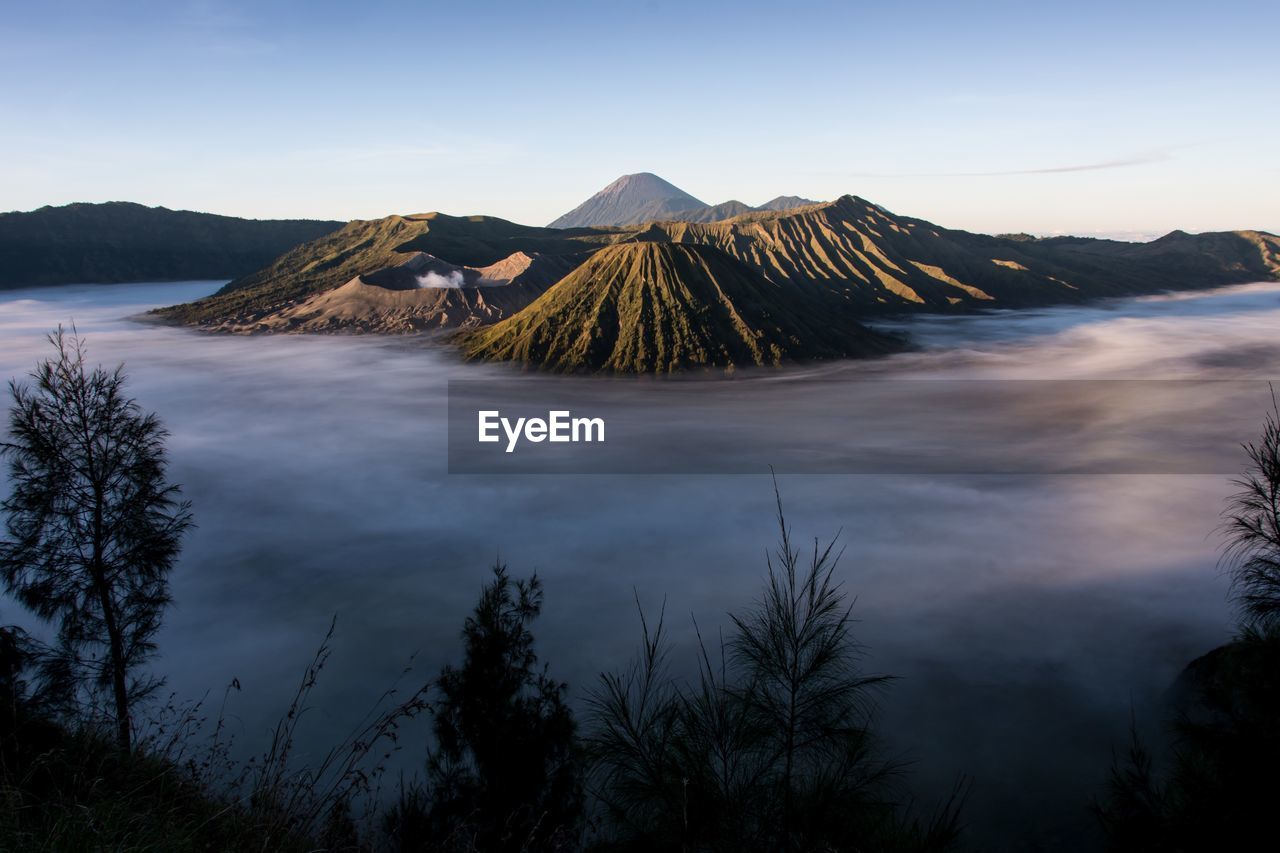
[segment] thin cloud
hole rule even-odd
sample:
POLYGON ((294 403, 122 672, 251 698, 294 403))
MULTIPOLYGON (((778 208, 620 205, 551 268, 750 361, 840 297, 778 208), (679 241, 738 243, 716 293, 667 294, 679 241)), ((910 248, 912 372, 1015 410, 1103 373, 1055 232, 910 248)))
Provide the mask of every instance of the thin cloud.
POLYGON ((1154 153, 1098 162, 1026 169, 973 172, 888 173, 882 172, 867 172, 845 173, 849 177, 901 178, 991 177, 1025 175, 1057 174, 1114 169, 1146 165, 1171 159, 1167 152, 1154 152, 1154 153))

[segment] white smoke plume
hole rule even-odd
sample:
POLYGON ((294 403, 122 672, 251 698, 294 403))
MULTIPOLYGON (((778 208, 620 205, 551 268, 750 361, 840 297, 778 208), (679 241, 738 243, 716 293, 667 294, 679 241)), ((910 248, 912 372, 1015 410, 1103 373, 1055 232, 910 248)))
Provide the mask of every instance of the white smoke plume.
POLYGON ((449 288, 454 289, 466 287, 464 277, 461 271, 453 270, 447 276, 434 272, 428 272, 416 278, 418 288, 449 288))

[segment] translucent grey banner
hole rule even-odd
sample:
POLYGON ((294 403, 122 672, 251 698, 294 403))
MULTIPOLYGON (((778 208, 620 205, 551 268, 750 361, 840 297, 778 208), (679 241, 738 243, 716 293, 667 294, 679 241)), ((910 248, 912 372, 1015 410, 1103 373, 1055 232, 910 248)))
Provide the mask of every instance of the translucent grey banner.
POLYGON ((512 375, 509 379, 449 382, 448 465, 451 474, 713 474, 758 473, 771 466, 780 473, 874 474, 1236 474, 1243 468, 1242 442, 1254 441, 1273 402, 1268 382, 1252 380, 976 380, 754 378, 722 381, 622 380, 512 375))

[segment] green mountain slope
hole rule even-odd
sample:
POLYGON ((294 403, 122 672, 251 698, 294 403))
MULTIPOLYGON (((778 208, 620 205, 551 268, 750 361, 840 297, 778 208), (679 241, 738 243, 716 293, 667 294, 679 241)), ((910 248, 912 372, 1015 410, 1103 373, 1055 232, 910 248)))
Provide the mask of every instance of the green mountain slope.
POLYGON ((786 361, 879 354, 901 347, 898 341, 862 327, 836 305, 795 293, 793 288, 765 280, 746 265, 711 247, 642 242, 623 244, 600 250, 515 317, 462 336, 464 350, 468 358, 517 362, 561 372, 612 372, 663 373, 692 368, 775 365, 786 361))
POLYGON ((286 250, 334 230, 342 223, 311 220, 252 220, 202 213, 153 208, 125 202, 74 204, 25 212, 0 213, 0 289, 37 285, 233 278, 258 269, 286 250))

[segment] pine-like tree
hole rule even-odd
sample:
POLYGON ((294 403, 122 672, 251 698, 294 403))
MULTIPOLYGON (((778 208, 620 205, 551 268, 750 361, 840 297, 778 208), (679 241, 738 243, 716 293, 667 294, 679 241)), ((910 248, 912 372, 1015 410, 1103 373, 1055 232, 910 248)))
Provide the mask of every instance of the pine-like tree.
POLYGON ((542 608, 542 586, 536 575, 528 580, 511 580, 504 565, 497 565, 464 629, 465 656, 461 667, 446 666, 436 684, 439 696, 433 707, 437 748, 429 762, 429 821, 434 846, 449 849, 497 851, 540 851, 570 849, 576 836, 583 805, 574 751, 575 722, 565 700, 566 684, 551 679, 545 667, 539 667, 530 625, 542 608))
POLYGON ((68 693, 87 700, 91 708, 112 719, 119 748, 129 752, 132 742, 131 707, 160 682, 138 671, 154 648, 153 640, 170 599, 168 578, 191 520, 189 504, 179 499, 179 487, 166 482, 165 431, 154 414, 147 414, 124 392, 124 369, 87 368, 83 340, 58 328, 49 338, 56 355, 40 363, 30 377, 32 385, 11 381, 10 437, 0 448, 8 460, 12 494, 0 504, 6 517, 7 539, 0 543, 0 574, 8 591, 41 618, 56 625, 58 640, 45 670, 59 674, 68 693))
POLYGON ((1280 406, 1272 390, 1272 410, 1265 416, 1261 438, 1257 442, 1243 445, 1249 464, 1244 474, 1234 482, 1239 490, 1230 498, 1224 524, 1227 541, 1223 557, 1231 571, 1234 592, 1246 624, 1266 630, 1280 629, 1280 406))

